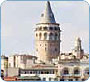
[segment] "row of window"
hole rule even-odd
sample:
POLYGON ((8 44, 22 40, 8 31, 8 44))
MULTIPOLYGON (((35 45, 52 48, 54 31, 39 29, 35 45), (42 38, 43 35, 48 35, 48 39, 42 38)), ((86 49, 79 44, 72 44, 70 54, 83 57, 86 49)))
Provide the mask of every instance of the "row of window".
MULTIPOLYGON (((66 75, 69 74, 69 70, 66 68, 64 69, 62 74, 66 75)), ((77 74, 75 75, 80 74, 80 69, 74 69, 74 74, 77 74)), ((89 69, 86 69, 85 71, 86 72, 84 73, 89 75, 89 69)))
MULTIPOLYGON (((60 81, 79 81, 79 78, 71 79, 67 79, 61 78, 60 81)), ((46 78, 45 77, 41 80, 46 81, 46 78)), ((55 77, 54 81, 58 81, 57 77, 56 79, 55 77)), ((49 78, 49 81, 52 81, 52 78, 49 78)), ((82 81, 85 81, 85 79, 82 79, 82 81)))
MULTIPOLYGON (((54 70, 44 71, 38 71, 32 70, 34 71, 21 71, 21 74, 54 74, 54 70)), ((64 69, 62 73, 62 74, 66 75, 69 74, 69 70, 68 69, 64 69)), ((74 70, 74 74, 77 74, 75 75, 80 74, 80 70, 76 69, 74 70)), ((89 76, 89 70, 85 70, 85 74, 88 74, 89 76)))
POLYGON ((30 71, 21 71, 21 74, 54 74, 54 71, 53 70, 45 71, 37 71, 34 70, 30 71))
POLYGON ((37 34, 39 33, 36 33, 36 37, 39 37, 40 41, 41 39, 44 35, 44 40, 59 40, 59 36, 56 32, 55 34, 53 33, 48 34, 46 33, 42 34, 42 33, 37 34))
POLYGON ((50 31, 54 30, 56 31, 59 30, 60 32, 60 28, 58 27, 39 27, 35 29, 38 30, 52 30, 50 31))
MULTIPOLYGON (((62 81, 80 81, 79 78, 71 79, 67 79, 67 80, 63 78, 59 80, 62 81)), ((82 81, 85 81, 85 79, 82 79, 82 81)))

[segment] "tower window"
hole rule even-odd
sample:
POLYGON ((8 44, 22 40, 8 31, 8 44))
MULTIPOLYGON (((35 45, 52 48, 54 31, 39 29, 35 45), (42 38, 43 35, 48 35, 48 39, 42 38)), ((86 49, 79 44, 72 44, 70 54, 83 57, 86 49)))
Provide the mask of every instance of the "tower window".
POLYGON ((43 27, 44 30, 47 30, 47 27, 43 27))
POLYGON ((50 30, 53 30, 53 27, 49 27, 50 30))
POLYGON ((46 44, 45 45, 46 47, 46 44))
POLYGON ((50 33, 49 36, 49 40, 54 40, 54 38, 53 33, 50 33))
POLYGON ((55 51, 57 51, 57 48, 55 48, 55 51))
POLYGON ((59 34, 55 33, 55 40, 58 40, 58 35, 59 34))
POLYGON ((39 30, 42 30, 42 27, 40 27, 39 30))
POLYGON ((40 32, 39 37, 40 41, 41 39, 42 34, 40 32))
POLYGON ((44 33, 44 40, 48 39, 47 38, 47 33, 44 33))
POLYGON ((46 47, 45 50, 46 52, 46 47))
POLYGON ((38 36, 37 32, 36 34, 36 38, 38 36))
POLYGON ((55 26, 55 30, 58 30, 57 26, 56 28, 55 26))

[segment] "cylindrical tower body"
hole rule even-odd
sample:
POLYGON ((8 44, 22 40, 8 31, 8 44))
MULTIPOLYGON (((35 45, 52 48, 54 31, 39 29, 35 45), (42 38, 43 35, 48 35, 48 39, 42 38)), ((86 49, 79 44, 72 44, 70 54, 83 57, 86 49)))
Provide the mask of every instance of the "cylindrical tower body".
POLYGON ((36 54, 38 58, 38 60, 40 60, 44 62, 47 62, 52 60, 52 59, 57 57, 58 55, 59 57, 60 51, 60 29, 59 24, 55 22, 54 16, 51 9, 49 1, 46 3, 46 8, 44 12, 41 16, 41 19, 40 24, 39 22, 36 26, 35 33, 35 44, 36 54))

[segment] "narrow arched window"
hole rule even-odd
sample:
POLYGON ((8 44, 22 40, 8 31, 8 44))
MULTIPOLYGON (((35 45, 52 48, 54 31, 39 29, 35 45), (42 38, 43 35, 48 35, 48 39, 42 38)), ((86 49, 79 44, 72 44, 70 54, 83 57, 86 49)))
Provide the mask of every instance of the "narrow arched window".
POLYGON ((50 33, 49 36, 49 40, 54 40, 54 36, 53 33, 50 33))
POLYGON ((39 30, 42 30, 42 27, 40 27, 39 30))
POLYGON ((38 34, 36 32, 36 37, 38 37, 38 34))
POLYGON ((49 27, 50 30, 53 30, 53 27, 49 27))
POLYGON ((40 32, 39 37, 40 41, 41 40, 42 34, 40 32))
POLYGON ((43 27, 43 30, 47 30, 47 27, 43 27))
POLYGON ((58 40, 58 35, 59 34, 55 33, 55 40, 58 40))
POLYGON ((47 33, 44 33, 44 40, 47 40, 47 33))
POLYGON ((55 26, 55 30, 58 30, 57 26, 56 28, 55 26))

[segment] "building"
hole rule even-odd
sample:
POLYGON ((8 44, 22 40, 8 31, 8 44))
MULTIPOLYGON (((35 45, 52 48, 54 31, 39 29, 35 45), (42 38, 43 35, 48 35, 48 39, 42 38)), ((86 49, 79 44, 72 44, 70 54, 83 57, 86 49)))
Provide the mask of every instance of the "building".
POLYGON ((1 69, 2 75, 0 76, 4 77, 2 76, 7 76, 7 72, 8 64, 8 57, 7 57, 4 55, 2 55, 1 58, 1 69))
POLYGON ((76 55, 76 58, 80 58, 79 59, 83 57, 84 53, 84 49, 83 51, 81 44, 81 41, 79 37, 77 37, 75 41, 75 47, 72 52, 75 57, 76 55))
POLYGON ((60 49, 60 28, 58 23, 56 23, 54 16, 54 15, 51 8, 50 3, 48 0, 45 5, 45 9, 43 13, 41 14, 41 18, 40 23, 36 24, 35 35, 35 44, 36 54, 38 58, 38 60, 42 61, 47 62, 51 61, 53 58, 57 58, 58 55, 59 57, 60 49))
POLYGON ((58 68, 58 81, 84 81, 88 79, 89 77, 89 61, 86 61, 82 59, 81 60, 77 59, 62 59, 59 61, 58 68))
POLYGON ((20 54, 14 54, 16 55, 12 55, 8 57, 8 67, 10 68, 14 68, 12 67, 17 68, 26 68, 26 67, 31 65, 35 63, 35 61, 37 58, 38 57, 34 56, 24 54, 18 55, 20 54))
POLYGON ((33 65, 33 66, 29 68, 23 69, 20 70, 20 76, 23 77, 27 77, 30 76, 28 77, 36 76, 40 77, 41 81, 55 81, 56 78, 57 68, 55 65, 51 64, 35 64, 37 65, 33 65))
POLYGON ((75 47, 71 53, 61 53, 59 62, 58 63, 58 77, 59 79, 57 80, 62 81, 83 81, 88 79, 89 77, 89 54, 84 53, 84 50, 82 49, 81 42, 80 38, 76 38, 75 43, 75 47))

